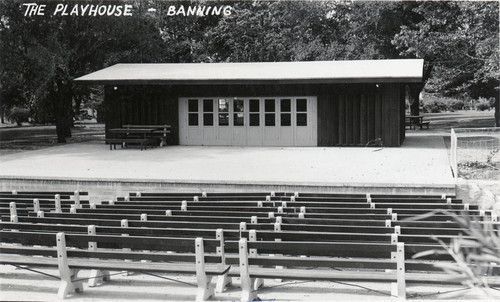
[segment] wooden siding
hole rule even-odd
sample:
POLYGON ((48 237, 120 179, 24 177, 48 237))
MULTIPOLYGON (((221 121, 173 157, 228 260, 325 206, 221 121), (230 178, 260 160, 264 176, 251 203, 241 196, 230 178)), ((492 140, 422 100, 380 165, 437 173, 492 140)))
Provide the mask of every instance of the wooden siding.
POLYGON ((369 142, 378 138, 382 140, 384 147, 399 146, 404 139, 404 92, 402 84, 396 83, 388 83, 379 85, 371 84, 314 84, 292 85, 198 85, 194 86, 186 85, 139 85, 117 86, 116 91, 113 86, 106 86, 106 128, 119 127, 124 124, 171 124, 174 131, 168 144, 178 144, 178 97, 206 97, 225 96, 229 97, 242 96, 316 96, 318 101, 318 113, 317 117, 318 133, 318 146, 364 146, 369 142))

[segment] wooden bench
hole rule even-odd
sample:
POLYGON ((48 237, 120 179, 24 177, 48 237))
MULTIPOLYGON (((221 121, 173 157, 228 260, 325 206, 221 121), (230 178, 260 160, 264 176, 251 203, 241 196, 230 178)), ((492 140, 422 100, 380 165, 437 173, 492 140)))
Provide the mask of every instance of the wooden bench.
MULTIPOLYGON (((189 274, 195 274, 197 279, 197 286, 196 301, 203 301, 214 295, 214 288, 211 283, 212 276, 224 274, 229 269, 221 263, 222 256, 216 254, 216 249, 220 247, 220 240, 212 239, 194 238, 131 236, 124 236, 75 234, 35 232, 24 232, 0 231, 0 236, 2 243, 14 243, 23 245, 9 245, 1 244, 0 249, 1 254, 0 264, 9 264, 19 266, 45 266, 58 267, 61 283, 57 294, 61 299, 73 292, 83 291, 82 282, 77 279, 78 270, 85 269, 95 270, 99 272, 90 275, 96 278, 105 275, 107 270, 123 271, 150 272, 189 274), (32 257, 35 255, 44 257, 32 257), (122 249, 131 249, 127 251, 122 249)), ((89 230, 96 227, 89 226, 89 230)))
POLYGON ((118 144, 122 147, 126 147, 130 144, 139 144, 140 146, 140 150, 144 150, 147 149, 147 146, 153 146, 154 142, 154 140, 150 138, 108 138, 110 139, 106 139, 106 143, 110 145, 110 150, 115 149, 118 144))
POLYGON ((171 132, 171 125, 131 125, 127 124, 122 126, 123 128, 130 129, 139 128, 152 129, 152 136, 158 138, 160 142, 158 145, 163 146, 167 145, 167 140, 168 136, 171 132))

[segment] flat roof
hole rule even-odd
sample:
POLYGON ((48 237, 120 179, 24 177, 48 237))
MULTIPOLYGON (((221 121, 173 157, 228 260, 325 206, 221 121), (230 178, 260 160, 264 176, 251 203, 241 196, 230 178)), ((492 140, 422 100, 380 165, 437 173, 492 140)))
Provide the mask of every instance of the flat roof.
POLYGON ((117 64, 75 79, 76 82, 92 84, 226 84, 263 84, 312 83, 354 83, 405 82, 418 82, 422 81, 424 59, 394 59, 388 60, 317 61, 281 62, 224 63, 135 63, 117 64))

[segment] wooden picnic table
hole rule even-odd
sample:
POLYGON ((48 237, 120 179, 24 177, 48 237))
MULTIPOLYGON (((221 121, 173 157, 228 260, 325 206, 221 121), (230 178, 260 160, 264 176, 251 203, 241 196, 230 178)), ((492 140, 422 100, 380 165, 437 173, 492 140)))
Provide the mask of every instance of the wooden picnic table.
POLYGON ((430 122, 423 122, 424 116, 420 115, 411 115, 405 117, 405 124, 409 126, 410 128, 411 129, 418 125, 421 128, 419 129, 423 129, 423 125, 426 125, 428 130, 430 122))

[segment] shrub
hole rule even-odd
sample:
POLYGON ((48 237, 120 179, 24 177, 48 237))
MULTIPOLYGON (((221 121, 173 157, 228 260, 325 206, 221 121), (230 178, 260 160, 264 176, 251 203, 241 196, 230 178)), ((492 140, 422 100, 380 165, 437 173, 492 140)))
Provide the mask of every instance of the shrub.
POLYGON ((426 104, 424 104, 423 109, 424 113, 437 113, 448 110, 448 107, 444 102, 440 101, 434 101, 426 104))
POLYGON ((482 111, 491 109, 490 108, 490 101, 485 98, 479 98, 476 104, 475 105, 476 110, 482 111))
POLYGON ((454 111, 457 110, 462 110, 464 108, 465 104, 463 100, 455 99, 451 99, 449 102, 449 108, 454 111))
POLYGON ((10 120, 16 122, 18 126, 22 126, 22 122, 26 122, 28 121, 29 113, 29 109, 20 107, 13 107, 13 108, 9 110, 7 117, 10 120))

